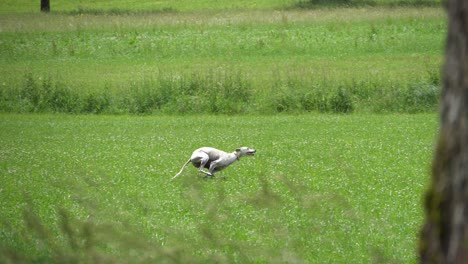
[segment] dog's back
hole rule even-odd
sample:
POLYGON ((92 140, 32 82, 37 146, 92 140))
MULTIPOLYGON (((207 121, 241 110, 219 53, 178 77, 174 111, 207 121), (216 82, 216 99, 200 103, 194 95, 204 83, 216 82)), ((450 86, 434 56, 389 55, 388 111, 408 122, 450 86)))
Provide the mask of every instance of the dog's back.
POLYGON ((203 147, 198 149, 193 152, 192 156, 196 155, 198 152, 202 152, 205 153, 209 156, 209 160, 211 161, 216 160, 223 156, 226 156, 228 153, 218 149, 210 147, 203 147))

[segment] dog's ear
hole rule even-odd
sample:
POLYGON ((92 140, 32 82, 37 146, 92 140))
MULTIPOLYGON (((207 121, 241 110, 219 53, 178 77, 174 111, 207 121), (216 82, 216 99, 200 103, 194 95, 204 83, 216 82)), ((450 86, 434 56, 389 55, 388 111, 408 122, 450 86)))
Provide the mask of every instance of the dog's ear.
POLYGON ((234 151, 239 152, 242 150, 239 148, 238 148, 234 151))

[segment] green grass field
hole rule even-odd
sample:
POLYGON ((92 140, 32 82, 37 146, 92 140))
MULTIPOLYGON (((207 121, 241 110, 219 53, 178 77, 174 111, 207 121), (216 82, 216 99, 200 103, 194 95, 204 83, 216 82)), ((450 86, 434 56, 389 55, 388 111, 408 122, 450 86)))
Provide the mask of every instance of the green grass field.
MULTIPOLYGON (((57 11, 47 15, 37 13, 13 12, 0 15, 0 73, 1 77, 0 109, 4 112, 118 113, 179 113, 248 114, 288 112, 352 112, 392 113, 433 112, 436 108, 440 83, 440 71, 446 26, 445 12, 439 6, 361 6, 330 8, 292 8, 284 1, 282 8, 275 7, 280 1, 264 1, 260 8, 203 10, 193 7, 193 11, 133 13, 73 12, 80 3, 56 7, 57 11)), ((99 1, 87 9, 101 10, 104 1, 99 1)), ((126 11, 133 4, 121 4, 116 7, 126 11)))
POLYGON ((417 233, 422 220, 422 198, 426 183, 437 124, 435 115, 325 115, 228 117, 205 116, 195 117, 70 116, 58 115, 0 115, 0 122, 0 176, 2 180, 0 203, 1 234, 1 258, 25 258, 26 262, 103 261, 111 259, 116 262, 153 261, 202 263, 213 262, 265 263, 293 261, 308 263, 380 263, 388 262, 416 263, 417 233), (245 144, 257 149, 257 156, 245 158, 219 174, 215 180, 205 180, 197 177, 196 169, 190 166, 176 181, 169 181, 190 155, 192 150, 205 144, 229 150, 245 144), (194 136, 193 131, 202 132, 204 136, 194 136))
POLYGON ((17 263, 417 263, 417 239, 423 216, 422 199, 428 183, 433 144, 437 129, 436 113, 442 79, 440 74, 447 24, 445 12, 436 0, 371 0, 147 1, 51 1, 51 14, 40 14, 39 1, 5 0, 0 3, 0 213, 0 262, 17 263), (176 181, 169 181, 196 148, 207 145, 227 150, 246 145, 257 149, 256 157, 246 157, 211 180, 197 177, 196 168, 190 167, 176 181))

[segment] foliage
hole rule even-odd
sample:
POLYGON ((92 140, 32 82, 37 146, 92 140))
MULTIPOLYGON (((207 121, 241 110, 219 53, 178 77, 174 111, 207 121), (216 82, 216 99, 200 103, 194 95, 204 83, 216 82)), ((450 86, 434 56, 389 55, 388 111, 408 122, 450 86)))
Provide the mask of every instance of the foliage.
POLYGON ((378 83, 355 82, 347 84, 326 83, 316 84, 306 80, 273 80, 271 89, 265 88, 259 90, 253 89, 255 85, 246 74, 211 74, 207 76, 194 74, 175 78, 171 75, 155 80, 146 80, 141 83, 134 82, 127 88, 122 88, 115 92, 106 87, 102 91, 78 92, 68 88, 50 78, 41 80, 28 74, 20 91, 12 90, 0 95, 0 110, 12 112, 35 112, 111 114, 151 114, 155 113, 176 114, 251 114, 255 113, 272 114, 286 112, 292 113, 317 112, 350 113, 355 111, 380 113, 385 112, 408 113, 435 111, 438 103, 439 93, 439 86, 428 83, 402 84, 392 84, 387 87, 377 87, 378 83))
POLYGON ((316 8, 324 6, 329 7, 345 6, 349 7, 370 6, 394 6, 392 7, 401 6, 441 6, 441 0, 379 0, 301 0, 296 3, 296 7, 303 8, 316 8))
MULTIPOLYGON (((345 5, 361 6, 365 5, 376 6, 434 6, 440 4, 440 0, 327 0, 258 0, 254 1, 242 0, 231 1, 227 0, 217 0, 214 4, 212 0, 193 1, 189 0, 180 0, 176 1, 166 0, 157 1, 147 0, 96 0, 92 1, 55 1, 51 3, 51 8, 52 12, 64 12, 72 14, 81 14, 85 13, 94 14, 109 14, 150 13, 181 12, 225 10, 246 10, 269 9, 286 9, 300 7, 319 7, 324 5, 329 6, 331 1, 335 5, 345 5)), ((3 0, 0 13, 26 13, 39 12, 39 4, 29 0, 3 0)))

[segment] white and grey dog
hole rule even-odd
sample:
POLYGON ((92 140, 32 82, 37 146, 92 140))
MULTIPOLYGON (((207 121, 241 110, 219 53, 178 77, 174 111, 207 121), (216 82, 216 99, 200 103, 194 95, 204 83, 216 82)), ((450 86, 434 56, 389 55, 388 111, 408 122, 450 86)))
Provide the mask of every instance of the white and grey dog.
POLYGON ((218 149, 210 147, 203 147, 195 150, 192 154, 189 160, 185 163, 181 169, 172 179, 174 179, 179 176, 190 162, 196 167, 198 168, 198 171, 208 176, 214 176, 214 172, 215 173, 227 167, 244 156, 253 156, 257 150, 246 147, 237 148, 233 153, 228 153, 218 149), (208 172, 204 171, 204 167, 208 169, 208 172))

